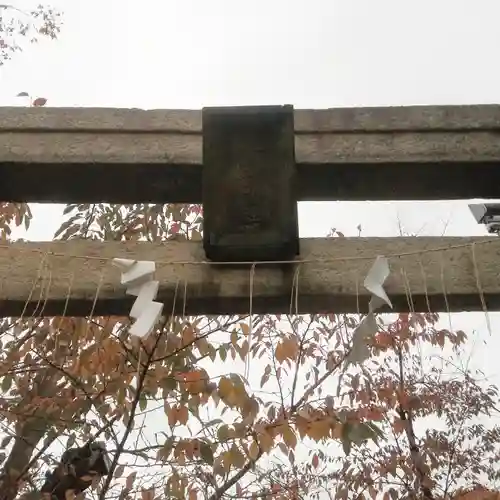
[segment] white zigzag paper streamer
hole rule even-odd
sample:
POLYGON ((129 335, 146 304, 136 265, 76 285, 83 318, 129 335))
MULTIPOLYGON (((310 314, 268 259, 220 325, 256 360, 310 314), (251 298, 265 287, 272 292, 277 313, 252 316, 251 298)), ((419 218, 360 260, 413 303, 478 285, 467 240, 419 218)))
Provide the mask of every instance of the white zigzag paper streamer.
POLYGON ((163 304, 155 301, 159 286, 159 282, 152 279, 155 271, 155 263, 150 261, 137 261, 119 258, 115 258, 112 263, 122 270, 121 280, 121 284, 127 286, 126 293, 137 297, 131 309, 129 316, 135 320, 130 329, 130 334, 143 339, 149 335, 160 318, 163 310, 163 304))
POLYGON ((392 309, 392 303, 387 295, 383 286, 390 273, 389 263, 387 258, 383 256, 378 256, 369 271, 365 278, 364 286, 372 295, 369 305, 369 312, 358 325, 353 333, 352 348, 346 360, 346 367, 350 364, 360 364, 370 357, 370 352, 367 343, 377 332, 378 327, 376 322, 375 313, 383 304, 388 304, 392 309))

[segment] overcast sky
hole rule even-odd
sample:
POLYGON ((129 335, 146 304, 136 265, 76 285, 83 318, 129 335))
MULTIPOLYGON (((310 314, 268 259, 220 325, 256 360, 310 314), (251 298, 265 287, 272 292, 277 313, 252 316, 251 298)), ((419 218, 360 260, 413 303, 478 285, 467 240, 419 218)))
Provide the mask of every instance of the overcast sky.
MULTIPOLYGON (((0 70, 0 105, 26 105, 15 95, 22 90, 47 98, 50 106, 166 108, 198 108, 211 105, 276 104, 292 103, 297 107, 328 107, 433 104, 500 103, 500 73, 498 51, 500 47, 500 2, 495 0, 256 0, 245 2, 241 0, 87 0, 83 2, 60 0, 52 3, 64 11, 65 24, 59 40, 30 47, 0 70)), ((357 234, 356 226, 361 223, 363 235, 398 235, 398 219, 405 231, 422 235, 481 235, 486 231, 476 224, 464 201, 431 203, 305 203, 300 205, 301 236, 323 236, 333 225, 347 234, 357 234)), ((60 219, 58 207, 39 207, 34 211, 37 219, 30 234, 31 239, 50 239, 60 219)), ((479 344, 471 345, 478 363, 500 383, 496 360, 479 344)), ((460 315, 460 327, 484 329, 484 317, 480 314, 460 315)), ((499 320, 495 318, 493 336, 489 341, 489 352, 500 349, 499 320)), ((22 7, 30 2, 13 2, 22 7)))

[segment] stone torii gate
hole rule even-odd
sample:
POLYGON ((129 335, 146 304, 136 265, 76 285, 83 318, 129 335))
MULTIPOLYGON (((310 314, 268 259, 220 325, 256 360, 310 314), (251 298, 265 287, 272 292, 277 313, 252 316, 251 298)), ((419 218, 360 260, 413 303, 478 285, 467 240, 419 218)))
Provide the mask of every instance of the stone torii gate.
POLYGON ((156 301, 164 301, 166 310, 172 306, 178 285, 187 291, 185 303, 177 305, 188 314, 232 314, 249 312, 260 313, 290 312, 291 295, 300 313, 339 312, 366 312, 370 293, 362 288, 362 280, 377 255, 389 256, 391 272, 385 287, 396 310, 500 310, 500 239, 491 237, 473 238, 378 238, 298 239, 297 200, 426 200, 472 198, 500 198, 500 105, 293 110, 292 106, 209 108, 202 111, 113 109, 0 108, 0 200, 16 202, 87 203, 204 203, 204 242, 103 242, 85 241, 12 243, 0 245, 0 316, 35 315, 42 300, 44 315, 89 315, 127 315, 133 300, 120 284, 120 275, 105 263, 115 257, 155 261, 160 288, 156 301), (41 255, 50 275, 49 285, 40 274, 41 255))

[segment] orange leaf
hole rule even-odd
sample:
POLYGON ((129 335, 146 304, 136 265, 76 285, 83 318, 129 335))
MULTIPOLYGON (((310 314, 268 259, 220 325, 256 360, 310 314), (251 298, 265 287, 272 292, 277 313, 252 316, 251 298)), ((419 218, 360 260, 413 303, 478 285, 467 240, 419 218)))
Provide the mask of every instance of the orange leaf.
POLYGON ((186 425, 189 417, 188 409, 187 406, 180 406, 177 410, 177 419, 180 424, 185 425, 186 425))
POLYGON ((299 345, 298 347, 297 339, 291 338, 287 338, 283 343, 284 350, 286 354, 286 357, 292 360, 294 360, 297 358, 299 350, 299 345))
POLYGON ((385 332, 379 332, 376 336, 375 338, 377 346, 381 348, 386 348, 392 345, 393 339, 391 335, 385 332))
POLYGON ((226 378, 227 377, 222 377, 219 381, 218 390, 220 397, 224 399, 231 395, 233 391, 233 385, 230 379, 226 378))
POLYGON ((209 377, 205 370, 195 370, 179 374, 179 378, 183 378, 185 382, 184 387, 186 390, 192 394, 197 394, 204 391, 209 377))
MULTIPOLYGON (((307 435, 314 440, 318 441, 329 436, 330 432, 330 423, 325 419, 315 421, 311 423, 307 431, 307 435)), ((342 430, 341 424, 337 424, 334 428, 334 432, 335 436, 333 437, 337 437, 336 433, 342 430)))
POLYGON ((174 408, 169 407, 165 406, 165 412, 168 418, 168 423, 170 427, 174 427, 177 422, 177 410, 174 408))
POLYGON ((297 443, 297 439, 295 434, 291 428, 289 428, 291 427, 287 425, 283 427, 282 434, 283 439, 285 443, 288 447, 293 449, 296 447, 297 443))
POLYGON ((275 350, 275 357, 278 362, 281 363, 286 359, 286 355, 285 350, 283 346, 283 343, 278 343, 275 350))

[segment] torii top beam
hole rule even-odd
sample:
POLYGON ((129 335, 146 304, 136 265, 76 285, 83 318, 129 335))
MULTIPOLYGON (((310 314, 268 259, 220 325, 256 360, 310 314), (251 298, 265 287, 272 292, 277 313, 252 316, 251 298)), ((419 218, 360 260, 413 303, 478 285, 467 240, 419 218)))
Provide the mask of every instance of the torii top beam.
MULTIPOLYGON (((188 110, 153 110, 90 108, 17 108, 0 108, 0 201, 56 202, 83 202, 137 203, 142 202, 200 203, 202 199, 202 133, 201 112, 188 110)), ((500 105, 474 105, 470 106, 424 106, 373 108, 350 108, 315 110, 295 110, 295 151, 298 173, 298 200, 373 200, 491 198, 500 198, 500 140, 500 105)))

